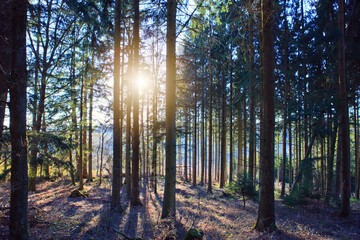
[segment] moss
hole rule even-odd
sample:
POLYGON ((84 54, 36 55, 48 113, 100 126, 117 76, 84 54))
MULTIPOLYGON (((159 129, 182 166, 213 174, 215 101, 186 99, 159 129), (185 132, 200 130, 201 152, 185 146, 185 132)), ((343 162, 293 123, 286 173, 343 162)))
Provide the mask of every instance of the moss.
POLYGON ((203 239, 204 233, 200 230, 192 228, 188 230, 184 238, 182 239, 185 240, 199 240, 203 239))
POLYGON ((70 197, 74 198, 77 197, 82 197, 86 198, 90 196, 89 195, 86 191, 80 190, 74 190, 70 193, 70 197))

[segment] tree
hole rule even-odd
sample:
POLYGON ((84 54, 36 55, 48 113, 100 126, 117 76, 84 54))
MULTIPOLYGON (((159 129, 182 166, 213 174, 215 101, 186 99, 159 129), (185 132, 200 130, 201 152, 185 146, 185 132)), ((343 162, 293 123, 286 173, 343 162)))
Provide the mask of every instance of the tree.
POLYGON ((340 31, 340 34, 338 42, 338 47, 339 85, 339 90, 340 104, 339 108, 340 114, 340 132, 339 139, 341 142, 341 195, 341 207, 339 215, 345 217, 347 217, 350 213, 350 195, 351 191, 350 186, 350 150, 349 127, 349 118, 347 98, 347 87, 345 73, 345 47, 344 36, 345 32, 344 11, 344 0, 338 0, 339 7, 338 18, 338 27, 340 31))
POLYGON ((268 231, 270 232, 276 230, 274 204, 274 124, 275 119, 274 104, 274 71, 273 22, 273 0, 264 0, 261 7, 262 15, 262 40, 263 88, 262 100, 263 102, 263 129, 261 139, 262 137, 262 155, 260 159, 260 180, 259 184, 260 190, 260 196, 257 220, 254 227, 259 231, 268 231))
MULTIPOLYGON (((131 205, 141 205, 141 202, 139 198, 139 167, 140 157, 139 153, 140 147, 139 132, 139 91, 136 87, 133 90, 133 144, 132 167, 132 186, 131 205)), ((139 71, 139 44, 140 46, 139 33, 140 18, 139 9, 139 0, 134 0, 134 13, 135 11, 134 20, 134 37, 133 41, 134 47, 133 45, 134 50, 133 73, 133 79, 135 82, 138 77, 139 71)))
POLYGON ((176 10, 177 0, 167 0, 167 34, 166 38, 167 42, 166 75, 166 166, 165 185, 163 206, 162 213, 162 218, 166 218, 171 216, 175 216, 176 212, 175 205, 175 194, 176 172, 176 125, 175 121, 176 105, 176 55, 175 51, 176 47, 176 10))
POLYGON ((26 88, 27 84, 26 57, 26 36, 27 14, 27 6, 28 2, 23 0, 13 0, 11 8, 11 24, 12 24, 10 41, 11 61, 11 72, 9 82, 10 102, 9 106, 10 112, 10 117, 11 155, 12 162, 11 173, 11 189, 10 202, 9 239, 29 239, 27 212, 28 202, 27 146, 26 123, 26 105, 27 101, 26 88))
POLYGON ((209 42, 209 128, 208 149, 208 186, 207 191, 208 193, 212 193, 212 155, 213 149, 212 151, 213 141, 212 143, 213 135, 213 131, 212 116, 213 112, 212 107, 213 100, 212 95, 212 73, 211 58, 211 54, 212 40, 211 42, 212 37, 211 33, 212 29, 211 26, 211 22, 209 22, 209 35, 210 33, 209 42))
POLYGON ((121 178, 120 165, 121 159, 120 150, 121 146, 120 137, 120 79, 120 37, 121 5, 121 0, 117 0, 115 4, 115 28, 114 39, 115 43, 114 56, 114 98, 113 109, 114 115, 113 119, 114 123, 113 130, 113 184, 112 189, 111 208, 114 209, 120 207, 120 184, 121 178))
MULTIPOLYGON (((10 69, 10 64, 8 60, 10 57, 10 53, 8 45, 8 41, 10 37, 11 23, 8 14, 10 11, 10 5, 11 5, 9 1, 3 1, 0 3, 0 7, 2 10, 0 13, 0 36, 2 36, 0 39, 0 150, 3 142, 2 136, 3 136, 5 113, 5 111, 7 98, 8 94, 8 90, 7 81, 9 77, 10 69)), ((5 168, 7 167, 5 163, 5 168)))

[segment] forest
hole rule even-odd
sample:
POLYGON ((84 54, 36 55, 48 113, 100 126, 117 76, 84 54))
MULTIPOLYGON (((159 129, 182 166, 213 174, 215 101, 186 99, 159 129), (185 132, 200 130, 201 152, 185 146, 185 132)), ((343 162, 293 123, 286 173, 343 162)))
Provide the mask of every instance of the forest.
POLYGON ((0 0, 0 239, 188 239, 360 239, 360 130, 359 119, 360 75, 360 0, 87 0, 0 0))

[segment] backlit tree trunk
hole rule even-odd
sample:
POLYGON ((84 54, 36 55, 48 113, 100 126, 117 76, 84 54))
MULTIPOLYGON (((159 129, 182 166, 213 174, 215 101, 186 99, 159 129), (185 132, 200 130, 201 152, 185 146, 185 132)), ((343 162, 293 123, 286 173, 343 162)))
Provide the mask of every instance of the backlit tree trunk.
POLYGON ((121 147, 120 136, 121 133, 120 128, 120 44, 121 39, 120 35, 121 7, 121 0, 116 0, 115 7, 115 29, 114 38, 115 42, 114 51, 114 90, 113 110, 114 114, 113 121, 114 126, 113 129, 113 181, 112 186, 111 209, 119 208, 120 204, 120 182, 121 178, 120 165, 121 158, 120 151, 121 147))
POLYGON ((176 171, 176 125, 175 121, 176 105, 176 55, 175 51, 176 47, 176 0, 167 0, 167 34, 166 38, 167 42, 166 74, 166 166, 165 185, 163 206, 162 213, 162 219, 171 216, 175 216, 176 212, 175 205, 175 193, 176 171))
POLYGON ((27 150, 26 127, 26 106, 27 102, 26 89, 27 84, 26 61, 26 40, 27 8, 28 2, 23 0, 13 0, 10 13, 12 26, 10 40, 11 62, 10 68, 11 72, 9 85, 10 99, 9 110, 10 108, 10 122, 11 154, 12 163, 11 172, 10 212, 9 227, 9 239, 20 240, 29 239, 27 212, 28 202, 28 183, 27 150))
POLYGON ((344 21, 344 0, 338 0, 339 7, 338 18, 338 27, 340 31, 340 34, 338 42, 339 48, 338 56, 339 66, 339 88, 340 104, 339 108, 340 114, 340 127, 341 149, 341 207, 339 215, 345 217, 347 217, 350 213, 350 151, 349 123, 349 118, 347 98, 347 87, 345 75, 345 55, 344 30, 345 26, 344 21))
POLYGON ((270 232, 276 230, 274 204, 274 127, 275 123, 274 102, 274 57, 273 50, 274 52, 273 41, 273 4, 272 0, 263 0, 262 5, 262 38, 263 84, 263 92, 262 97, 264 110, 263 131, 262 141, 263 145, 261 151, 263 155, 260 160, 260 181, 259 185, 260 189, 260 194, 258 214, 256 223, 254 227, 259 231, 268 231, 270 232))
MULTIPOLYGON (((132 184, 131 205, 141 205, 139 197, 139 168, 140 156, 139 152, 140 148, 139 127, 139 93, 138 86, 133 87, 133 144, 132 167, 132 184)), ((139 8, 139 0, 134 0, 134 9, 135 13, 134 18, 134 37, 133 42, 134 46, 133 77, 134 82, 138 78, 139 70, 139 43, 140 45, 139 32, 140 19, 139 8)))

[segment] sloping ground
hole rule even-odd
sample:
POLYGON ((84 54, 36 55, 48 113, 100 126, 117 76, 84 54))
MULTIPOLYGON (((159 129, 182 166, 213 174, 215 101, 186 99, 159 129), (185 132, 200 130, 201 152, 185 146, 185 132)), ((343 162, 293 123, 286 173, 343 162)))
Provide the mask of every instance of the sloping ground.
MULTIPOLYGON (((114 228, 132 237, 140 237, 144 239, 163 239, 167 236, 177 236, 177 239, 181 239, 189 228, 194 227, 203 231, 205 235, 204 239, 212 239, 216 240, 225 239, 360 239, 360 215, 359 202, 353 202, 353 212, 351 217, 345 220, 337 217, 336 210, 328 207, 317 201, 311 201, 307 206, 289 207, 278 201, 276 204, 277 224, 279 232, 271 234, 259 233, 251 229, 256 219, 257 203, 247 200, 245 210, 241 199, 224 197, 221 190, 215 188, 214 193, 210 195, 206 194, 206 188, 200 187, 192 188, 190 184, 179 182, 177 186, 177 221, 161 221, 160 217, 163 194, 163 179, 159 180, 158 194, 154 194, 147 184, 141 184, 141 200, 144 206, 131 206, 122 191, 122 201, 123 213, 109 211, 110 199, 110 181, 106 178, 101 187, 95 182, 90 185, 85 184, 85 190, 90 194, 90 198, 69 198, 70 192, 77 188, 70 185, 68 180, 62 180, 55 182, 42 182, 38 184, 38 192, 29 196, 29 211, 30 233, 32 239, 122 239, 119 234, 114 232, 114 228)), ((6 239, 8 235, 8 221, 9 183, 0 185, 0 239, 6 239)))

